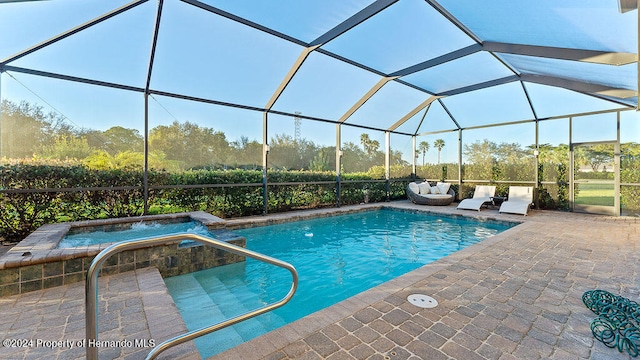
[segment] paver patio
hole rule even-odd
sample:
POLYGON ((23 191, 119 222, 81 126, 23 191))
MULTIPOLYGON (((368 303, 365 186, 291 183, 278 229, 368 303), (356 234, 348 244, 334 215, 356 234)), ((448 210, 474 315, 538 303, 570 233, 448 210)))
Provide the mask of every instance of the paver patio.
MULTIPOLYGON (((588 325, 595 315, 582 304, 581 296, 585 291, 598 288, 638 301, 640 293, 639 271, 640 267, 640 218, 611 217, 548 211, 531 211, 529 216, 498 214, 496 210, 485 209, 479 212, 457 210, 453 207, 424 207, 401 201, 367 206, 374 207, 381 205, 524 222, 520 225, 433 263, 218 355, 216 359, 573 359, 625 359, 631 356, 606 347, 593 337, 588 325), (436 308, 420 309, 407 301, 407 296, 414 293, 430 295, 440 303, 436 308)), ((100 339, 153 339, 157 343, 186 330, 156 270, 150 269, 101 279, 100 297, 100 339)), ((0 335, 4 339, 80 340, 84 338, 84 286, 80 283, 0 299, 0 335)), ((59 347, 51 349, 42 347, 4 348, 0 349, 0 359, 72 359, 84 357, 84 349, 59 347)), ((100 359, 143 359, 149 348, 132 348, 100 349, 100 359)), ((177 348, 164 358, 200 358, 190 342, 177 348)), ((326 209, 295 214, 275 214, 268 219, 329 212, 337 209, 326 209)), ((264 217, 234 221, 230 224, 266 221, 264 217)))

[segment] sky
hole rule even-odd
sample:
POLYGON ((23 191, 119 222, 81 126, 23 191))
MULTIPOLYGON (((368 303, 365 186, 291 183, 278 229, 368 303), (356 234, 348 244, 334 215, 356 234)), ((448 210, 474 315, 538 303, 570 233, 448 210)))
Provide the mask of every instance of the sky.
MULTIPOLYGON (((165 0, 150 88, 263 109, 304 48, 299 44, 269 35, 176 0, 165 0)), ((615 0, 527 1, 491 0, 478 9, 472 0, 443 0, 439 2, 484 40, 609 51, 637 52, 636 10, 619 15, 615 0), (513 16, 513 11, 528 13, 528 17, 513 16)), ((148 1, 114 17, 14 61, 8 65, 140 87, 145 86, 157 1, 148 1)), ((401 0, 321 48, 386 73, 391 73, 475 43, 472 39, 442 17, 423 0, 401 0)), ((426 116, 421 111, 396 130, 406 133, 425 133, 456 129, 447 110, 462 127, 535 119, 525 95, 531 97, 538 118, 614 108, 621 106, 575 92, 529 83, 514 82, 469 93, 450 96, 432 104, 426 116)), ((143 130, 144 107, 143 94, 11 72, 0 75, 0 98, 17 101, 25 99, 60 114, 75 126, 104 130, 117 125, 143 130)), ((315 51, 307 59, 273 106, 273 110, 332 120, 337 120, 380 80, 380 76, 315 51)), ((122 0, 54 1, 0 3, 0 62, 10 56, 128 3, 122 0)), ((371 3, 363 0, 333 0, 225 1, 203 1, 304 42, 310 42, 371 3)), ((155 96, 150 101, 150 127, 169 124, 174 121, 190 121, 224 131, 230 141, 243 136, 260 141, 262 137, 262 114, 258 112, 155 96)), ((511 75, 496 57, 481 52, 400 78, 435 93, 511 75)), ((429 95, 395 81, 390 81, 348 119, 346 123, 386 129, 427 99, 429 95)), ((532 73, 562 71, 578 78, 588 70, 599 81, 611 81, 613 86, 634 87, 637 83, 637 65, 615 67, 555 60, 538 60, 519 55, 504 56, 532 73)), ((497 142, 520 142, 524 147, 534 142, 530 124, 464 131, 463 141, 490 139, 497 142)), ((335 145, 335 124, 303 120, 300 127, 301 136, 322 145, 335 145)), ((585 120, 586 127, 574 128, 577 139, 611 140, 611 120, 585 120)), ((541 143, 568 143, 566 119, 541 126, 541 143)), ((640 118, 634 110, 623 113, 622 138, 640 142, 640 118)), ((444 132, 417 141, 445 139, 447 149, 443 161, 457 161, 457 132, 444 132)), ((294 133, 294 119, 270 114, 269 134, 294 133)), ((357 143, 363 131, 384 145, 384 133, 343 126, 342 140, 357 143)), ((411 160, 411 137, 392 136, 392 149, 402 151, 405 159, 411 160)))

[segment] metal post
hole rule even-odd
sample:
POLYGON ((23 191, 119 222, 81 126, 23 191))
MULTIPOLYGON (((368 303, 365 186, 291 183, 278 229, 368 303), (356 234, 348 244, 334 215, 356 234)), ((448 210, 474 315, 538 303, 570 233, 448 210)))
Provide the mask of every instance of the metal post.
POLYGON ((462 129, 459 129, 458 132, 458 191, 456 196, 458 196, 458 200, 462 198, 461 194, 462 190, 463 177, 462 152, 463 147, 462 144, 462 129))
POLYGON ((412 174, 411 176, 414 181, 416 180, 417 171, 417 167, 416 160, 418 155, 416 147, 417 143, 417 139, 416 135, 413 135, 412 138, 412 174))
POLYGON ((149 206, 149 181, 148 177, 149 171, 149 102, 150 86, 157 42, 164 0, 159 0, 158 2, 154 29, 150 53, 147 76, 144 94, 145 117, 144 120, 144 159, 143 182, 143 197, 144 201, 143 210, 143 214, 147 214, 149 206))
POLYGON ((143 159, 144 163, 143 168, 143 214, 147 214, 148 210, 149 186, 148 182, 149 162, 149 100, 149 93, 145 90, 144 97, 144 146, 143 159))
POLYGON ((263 112, 263 157, 262 161, 263 167, 263 215, 267 215, 268 211, 268 181, 267 177, 268 158, 268 154, 270 150, 268 143, 268 116, 267 112, 263 112))
POLYGON ((6 155, 3 148, 4 144, 3 139, 3 133, 2 129, 3 125, 2 116, 1 106, 2 102, 2 91, 1 93, 2 85, 2 75, 4 72, 4 70, 2 66, 0 66, 0 160, 4 154, 5 155, 6 155))
POLYGON ((617 117, 616 142, 614 146, 614 206, 614 216, 621 216, 621 201, 620 186, 621 180, 620 175, 621 157, 620 134, 620 121, 621 119, 620 112, 617 112, 617 117))
POLYGON ((336 207, 341 207, 341 164, 342 160, 341 139, 341 124, 337 123, 336 126, 336 159, 335 157, 336 163, 335 167, 336 175, 336 207))
POLYGON ((534 152, 535 168, 535 181, 536 185, 534 189, 534 202, 536 209, 539 209, 539 191, 541 184, 539 176, 540 176, 539 171, 539 122, 537 119, 535 122, 535 148, 534 152))
POLYGON ((575 210, 574 205, 575 196, 574 191, 574 154, 572 138, 572 117, 569 117, 569 198, 571 210, 573 211, 575 210))
POLYGON ((390 132, 385 132, 385 169, 386 191, 386 201, 390 201, 390 146, 390 132))

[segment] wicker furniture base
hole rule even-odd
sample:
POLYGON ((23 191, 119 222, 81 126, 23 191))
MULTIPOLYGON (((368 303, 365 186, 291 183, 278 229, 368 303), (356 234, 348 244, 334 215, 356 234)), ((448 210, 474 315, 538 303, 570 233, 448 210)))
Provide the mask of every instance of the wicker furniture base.
POLYGON ((439 206, 443 206, 450 205, 455 197, 455 192, 451 187, 447 193, 448 197, 441 197, 443 196, 435 197, 429 197, 426 195, 422 195, 415 193, 407 186, 406 192, 408 197, 413 203, 422 205, 439 206))

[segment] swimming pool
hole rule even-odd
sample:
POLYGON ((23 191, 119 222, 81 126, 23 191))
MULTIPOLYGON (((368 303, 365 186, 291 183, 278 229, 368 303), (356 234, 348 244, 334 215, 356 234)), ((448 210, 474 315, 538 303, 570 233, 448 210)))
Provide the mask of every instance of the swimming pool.
MULTIPOLYGON (((299 271, 299 287, 291 302, 279 309, 195 340, 202 357, 207 358, 232 347, 420 267, 516 225, 508 222, 482 221, 461 217, 436 216, 420 213, 383 209, 373 211, 245 229, 235 231, 247 238, 247 248, 291 263, 299 271)), ((250 259, 245 262, 167 278, 165 282, 189 330, 201 328, 278 300, 288 291, 292 279, 287 271, 250 259)))

